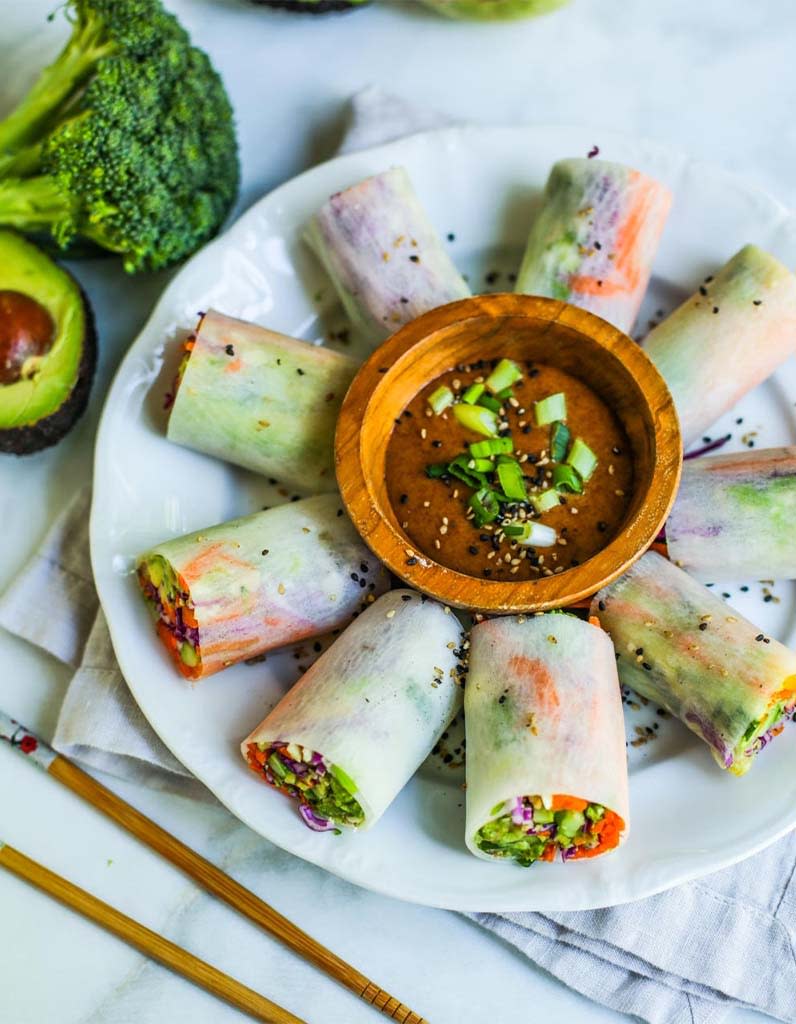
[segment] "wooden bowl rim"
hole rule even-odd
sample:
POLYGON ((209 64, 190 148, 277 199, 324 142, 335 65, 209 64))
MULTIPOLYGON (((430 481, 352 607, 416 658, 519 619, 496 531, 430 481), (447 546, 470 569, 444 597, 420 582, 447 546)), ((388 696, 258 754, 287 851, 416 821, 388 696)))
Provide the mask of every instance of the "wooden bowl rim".
MULTIPOLYGON (((421 592, 448 605, 486 613, 508 613, 541 611, 571 605, 593 594, 626 571, 656 539, 672 507, 679 483, 683 456, 681 434, 674 401, 662 376, 638 343, 606 321, 587 311, 555 299, 511 293, 496 293, 463 299, 435 308, 400 328, 369 357, 355 376, 341 407, 335 435, 335 469, 342 499, 353 524, 375 555, 400 579, 421 592), (593 343, 619 360, 634 378, 653 426, 654 473, 632 519, 603 549, 579 566, 553 576, 515 582, 488 580, 455 571, 433 560, 387 519, 373 496, 367 458, 362 449, 362 425, 369 410, 370 402, 388 385, 396 363, 430 335, 472 319, 505 319, 513 316, 556 323, 588 336, 593 343)), ((415 394, 451 366, 450 349, 443 363, 429 378, 419 382, 415 394)))

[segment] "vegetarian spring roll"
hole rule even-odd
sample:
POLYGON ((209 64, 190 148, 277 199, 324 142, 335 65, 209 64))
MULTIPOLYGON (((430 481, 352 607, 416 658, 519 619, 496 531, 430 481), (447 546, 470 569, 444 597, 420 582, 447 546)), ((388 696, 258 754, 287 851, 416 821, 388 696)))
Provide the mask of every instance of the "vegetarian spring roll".
POLYGON ((157 619, 157 632, 182 675, 196 680, 263 652, 344 626, 361 607, 388 588, 387 573, 362 542, 347 517, 342 514, 339 496, 328 494, 290 503, 164 542, 139 558, 137 575, 145 597, 157 619))
POLYGON ((626 834, 628 819, 628 785, 624 722, 613 647, 603 630, 570 614, 557 612, 533 617, 496 618, 476 625, 472 630, 465 707, 467 751, 466 842, 472 853, 484 859, 509 858, 526 867, 538 860, 553 861, 558 851, 564 861, 595 857, 618 846, 626 834))
POLYGON ((308 827, 321 831, 343 826, 366 829, 376 822, 429 753, 461 704, 460 667, 461 626, 450 610, 409 590, 392 590, 369 607, 310 668, 240 746, 249 767, 272 786, 298 801, 299 811, 308 827))
POLYGON ((305 239, 321 260, 335 287, 351 320, 378 344, 402 325, 433 308, 470 295, 470 289, 455 267, 415 193, 407 173, 403 168, 397 167, 367 179, 331 197, 307 225, 305 239))
POLYGON ((796 579, 796 447, 782 447, 693 459, 685 462, 678 494, 665 528, 669 557, 678 565, 707 582, 748 577, 796 579))
POLYGON ((554 164, 547 182, 542 207, 532 226, 516 285, 516 292, 546 296, 566 301, 595 313, 627 333, 635 322, 650 276, 652 265, 672 202, 672 195, 663 184, 636 170, 617 163, 586 159, 566 159, 554 164))
POLYGON ((339 353, 212 311, 203 315, 193 336, 186 343, 186 351, 178 373, 167 434, 172 441, 285 482, 306 494, 335 490, 333 443, 336 420, 342 400, 357 369, 355 361, 339 353))
POLYGON ((699 290, 648 334, 643 347, 663 376, 673 396, 678 413, 685 448, 700 438, 710 426, 740 398, 770 375, 796 348, 796 276, 775 258, 754 245, 746 245, 718 271, 705 279, 699 290))
POLYGON ((656 553, 648 552, 624 575, 594 596, 591 610, 611 636, 616 650, 620 682, 667 709, 708 744, 717 763, 737 776, 749 770, 755 756, 782 728, 785 720, 796 708, 796 655, 736 613, 691 576, 656 553))

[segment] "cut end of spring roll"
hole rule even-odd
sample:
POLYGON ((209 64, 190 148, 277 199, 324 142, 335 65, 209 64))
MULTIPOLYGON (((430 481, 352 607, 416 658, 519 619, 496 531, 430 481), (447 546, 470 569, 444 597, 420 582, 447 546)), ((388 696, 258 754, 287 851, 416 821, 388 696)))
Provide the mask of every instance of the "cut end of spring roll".
POLYGON ((388 588, 388 575, 356 533, 335 495, 319 495, 232 521, 165 542, 140 557, 137 568, 139 584, 155 618, 157 632, 180 673, 188 679, 198 679, 265 652, 346 625, 356 613, 388 588))
POLYGON ((537 861, 580 860, 608 853, 622 843, 628 829, 628 789, 624 723, 612 643, 601 629, 570 614, 557 612, 536 616, 493 619, 476 625, 471 632, 469 672, 465 696, 465 717, 467 736, 467 846, 481 859, 509 859, 526 868, 537 861))
POLYGON ((202 316, 194 333, 185 343, 185 351, 174 383, 167 433, 169 440, 277 480, 307 494, 335 491, 333 438, 339 408, 357 368, 356 362, 344 355, 210 310, 202 316))
POLYGON ((352 322, 378 344, 404 324, 436 307, 471 295, 469 287, 457 270, 421 204, 405 169, 396 167, 366 179, 332 196, 306 226, 305 239, 324 265, 352 322))
POLYGON ((652 265, 672 202, 671 192, 660 182, 634 169, 617 163, 578 158, 559 161, 553 166, 545 188, 542 206, 532 226, 516 285, 516 292, 546 296, 565 301, 593 312, 627 333, 632 329, 650 277, 652 265))
POLYGON ((261 779, 296 801, 305 824, 318 832, 341 828, 367 829, 375 823, 429 753, 462 703, 462 633, 457 618, 438 604, 410 590, 394 590, 378 599, 346 629, 240 746, 245 762, 261 779))
POLYGON ((729 409, 745 394, 763 381, 796 350, 796 275, 771 255, 755 245, 746 245, 721 268, 705 278, 697 291, 646 336, 643 347, 666 381, 676 406, 685 448, 694 443, 729 409))
POLYGON ((706 743, 719 766, 741 776, 752 766, 755 757, 781 730, 796 709, 796 654, 751 624, 684 571, 654 552, 648 552, 624 575, 594 596, 591 610, 611 636, 617 653, 617 666, 622 684, 668 710, 706 743))

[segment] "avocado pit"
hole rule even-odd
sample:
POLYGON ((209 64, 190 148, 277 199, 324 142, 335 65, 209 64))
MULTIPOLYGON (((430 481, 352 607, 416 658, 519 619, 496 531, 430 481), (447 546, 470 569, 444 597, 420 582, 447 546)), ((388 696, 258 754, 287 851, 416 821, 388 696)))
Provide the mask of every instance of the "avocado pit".
POLYGON ((52 347, 55 337, 55 324, 48 310, 34 298, 16 290, 0 290, 0 385, 12 384, 28 374, 24 368, 30 359, 37 359, 47 354, 52 347))

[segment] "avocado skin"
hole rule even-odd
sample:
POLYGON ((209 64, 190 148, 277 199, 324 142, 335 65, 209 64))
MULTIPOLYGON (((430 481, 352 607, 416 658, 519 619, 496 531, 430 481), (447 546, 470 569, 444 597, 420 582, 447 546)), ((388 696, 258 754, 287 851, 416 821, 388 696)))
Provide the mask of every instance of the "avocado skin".
POLYGON ((85 316, 85 328, 81 358, 77 380, 67 399, 54 412, 33 424, 7 429, 0 429, 0 453, 20 455, 31 454, 52 446, 59 442, 73 427, 86 409, 96 368, 97 356, 97 337, 94 313, 84 290, 78 285, 85 316))
POLYGON ((252 0, 257 5, 266 6, 276 9, 283 9, 298 13, 303 13, 315 15, 333 12, 341 12, 351 10, 355 8, 367 6, 370 0, 355 2, 348 0, 316 0, 316 2, 306 2, 306 0, 252 0))

